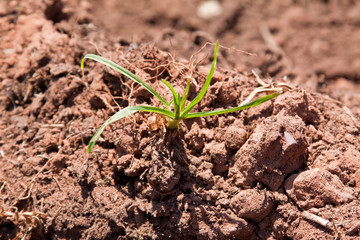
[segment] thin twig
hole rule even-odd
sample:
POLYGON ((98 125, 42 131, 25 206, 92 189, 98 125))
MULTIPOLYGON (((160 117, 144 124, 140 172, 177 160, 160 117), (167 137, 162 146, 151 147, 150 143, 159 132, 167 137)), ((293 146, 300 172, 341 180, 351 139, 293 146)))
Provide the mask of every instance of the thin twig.
MULTIPOLYGON (((26 192, 28 188, 28 193, 25 197, 21 197, 17 198, 20 200, 24 200, 29 198, 31 194, 31 192, 35 182, 32 182, 30 185, 30 187, 26 187, 22 194, 20 195, 24 195, 26 192)), ((16 205, 15 203, 14 205, 16 205)))
POLYGON ((89 42, 90 44, 94 46, 99 56, 100 54, 101 56, 101 53, 98 48, 96 44, 94 42, 90 41, 89 42))
POLYGON ((325 219, 318 216, 307 211, 305 211, 302 213, 302 217, 306 219, 316 223, 328 229, 333 230, 334 224, 331 222, 325 219))
POLYGON ((2 191, 7 184, 6 180, 5 182, 3 182, 2 186, 0 188, 0 195, 2 191))
POLYGON ((270 31, 268 27, 265 23, 262 23, 259 30, 261 35, 263 38, 267 47, 273 52, 279 54, 284 60, 284 62, 287 66, 292 67, 292 62, 281 47, 277 44, 270 31))
POLYGON ((63 124, 42 124, 41 127, 46 128, 63 128, 66 126, 63 124))
POLYGON ((57 179, 58 178, 56 178, 53 176, 52 176, 55 181, 57 185, 61 192, 62 191, 63 193, 63 190, 60 184, 57 179))
POLYGON ((0 189, 0 194, 2 202, 2 205, 0 205, 0 213, 1 211, 1 206, 4 205, 5 201, 6 198, 4 197, 3 199, 2 194, 2 192, 5 187, 7 184, 6 180, 2 185, 0 189))

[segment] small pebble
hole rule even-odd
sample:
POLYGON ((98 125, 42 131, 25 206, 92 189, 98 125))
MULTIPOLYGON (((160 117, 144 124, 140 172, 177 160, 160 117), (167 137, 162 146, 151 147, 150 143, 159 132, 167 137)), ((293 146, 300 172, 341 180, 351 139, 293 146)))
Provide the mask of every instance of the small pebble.
POLYGON ((198 6, 197 13, 198 17, 205 19, 208 19, 213 18, 219 16, 222 12, 222 8, 219 2, 215 0, 211 0, 209 1, 205 1, 199 4, 201 5, 198 6))

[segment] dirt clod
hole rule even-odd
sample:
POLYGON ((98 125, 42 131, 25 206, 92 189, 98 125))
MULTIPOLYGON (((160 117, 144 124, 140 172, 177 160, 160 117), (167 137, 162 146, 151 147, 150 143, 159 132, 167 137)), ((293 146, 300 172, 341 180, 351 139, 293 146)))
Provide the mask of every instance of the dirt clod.
POLYGON ((233 197, 230 204, 231 208, 236 212, 237 216, 243 218, 259 222, 269 214, 274 206, 274 202, 269 194, 264 191, 260 191, 253 189, 243 190, 233 197))
POLYGON ((154 152, 152 156, 153 160, 150 164, 149 171, 147 175, 147 178, 151 186, 156 190, 162 193, 166 193, 171 191, 175 186, 179 182, 181 174, 180 167, 177 163, 163 157, 154 152))
POLYGON ((285 179, 286 175, 301 168, 305 162, 305 156, 307 145, 304 134, 304 123, 299 117, 279 116, 278 117, 266 120, 255 128, 254 131, 247 141, 237 152, 234 159, 234 166, 230 167, 229 173, 234 179, 237 185, 242 186, 253 186, 256 180, 269 187, 273 190, 277 190, 282 184, 285 179))
POLYGON ((348 202, 354 200, 353 191, 349 188, 344 186, 338 177, 325 170, 316 168, 309 170, 305 171, 299 174, 295 174, 289 177, 286 181, 284 185, 287 193, 300 207, 304 209, 308 209, 314 207, 322 207, 326 204, 333 204, 337 205, 348 202))

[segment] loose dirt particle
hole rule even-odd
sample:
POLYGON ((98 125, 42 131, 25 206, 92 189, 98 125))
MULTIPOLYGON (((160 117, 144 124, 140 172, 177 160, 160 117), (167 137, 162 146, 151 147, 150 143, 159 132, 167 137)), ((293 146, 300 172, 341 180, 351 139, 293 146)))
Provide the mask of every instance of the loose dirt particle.
POLYGON ((237 150, 246 142, 247 138, 247 134, 246 130, 240 127, 231 125, 231 126, 227 128, 224 136, 225 140, 226 147, 233 150, 237 150))

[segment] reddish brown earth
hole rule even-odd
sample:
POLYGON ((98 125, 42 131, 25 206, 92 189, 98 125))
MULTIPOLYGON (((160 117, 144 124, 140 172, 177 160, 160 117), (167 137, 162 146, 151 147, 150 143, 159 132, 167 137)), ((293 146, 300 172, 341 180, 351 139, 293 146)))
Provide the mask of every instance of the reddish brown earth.
POLYGON ((200 0, 170 1, 22 0, 0 1, 0 239, 360 239, 360 122, 360 3, 355 1, 243 1, 227 0, 219 1, 222 12, 216 17, 205 19, 197 15, 200 0), (171 97, 159 80, 166 77, 177 89, 183 89, 189 75, 200 84, 191 86, 189 99, 194 98, 204 82, 212 59, 213 46, 208 46, 189 61, 190 57, 209 41, 214 43, 218 39, 222 46, 215 75, 207 94, 196 110, 203 111, 239 105, 258 85, 251 72, 252 68, 266 81, 284 82, 300 89, 293 92, 286 92, 275 99, 251 109, 231 114, 186 121, 178 132, 165 131, 151 114, 138 113, 113 124, 106 129, 90 155, 86 153, 87 143, 100 125, 120 108, 136 104, 159 104, 152 96, 128 79, 90 60, 86 62, 85 78, 81 77, 80 61, 86 53, 96 53, 111 59, 135 73, 166 97, 171 97), (257 54, 249 55, 235 49, 257 54), (324 223, 314 220, 317 215, 324 223))

